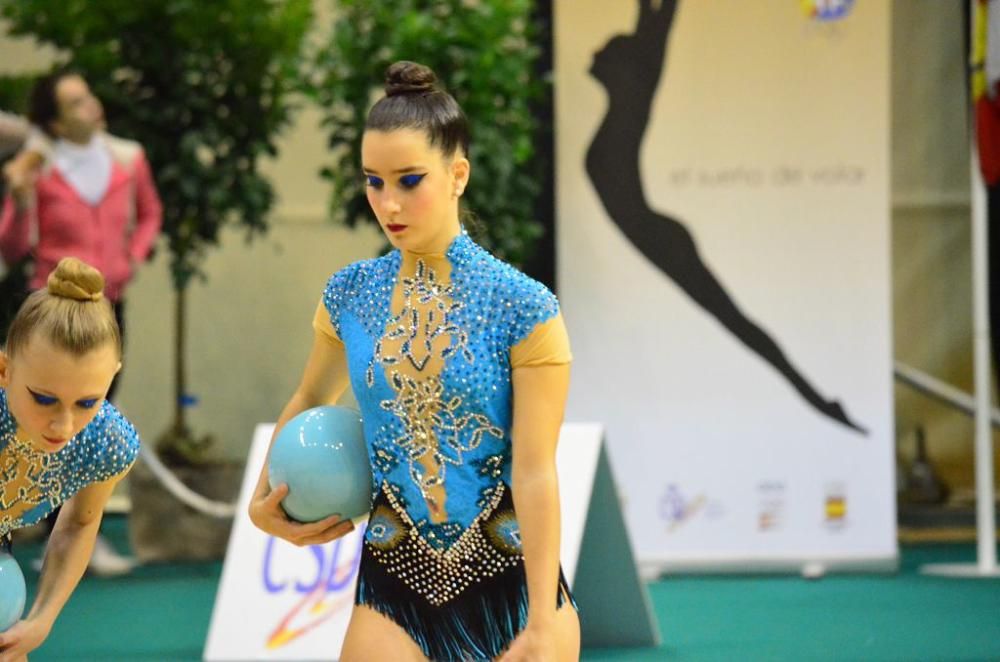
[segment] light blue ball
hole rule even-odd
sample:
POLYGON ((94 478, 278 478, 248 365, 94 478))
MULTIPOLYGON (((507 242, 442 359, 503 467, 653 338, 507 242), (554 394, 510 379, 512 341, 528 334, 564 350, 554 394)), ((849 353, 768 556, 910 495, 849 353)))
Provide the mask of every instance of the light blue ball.
POLYGON ((285 482, 290 490, 281 503, 288 516, 301 522, 313 522, 337 513, 344 519, 359 520, 371 510, 372 476, 360 415, 356 410, 338 406, 323 406, 304 411, 287 422, 276 437, 270 450, 269 483, 272 489, 285 482))
POLYGON ((9 554, 5 552, 0 552, 0 632, 5 631, 21 619, 26 599, 26 586, 23 574, 16 560, 9 554))

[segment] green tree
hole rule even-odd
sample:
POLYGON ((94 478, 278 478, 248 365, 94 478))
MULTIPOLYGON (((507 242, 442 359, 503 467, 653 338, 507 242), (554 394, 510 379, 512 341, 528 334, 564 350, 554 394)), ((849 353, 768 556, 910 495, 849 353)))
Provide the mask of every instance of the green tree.
POLYGON ((271 185, 258 171, 259 157, 276 154, 275 140, 293 114, 303 38, 311 22, 311 0, 0 0, 0 14, 8 21, 13 34, 30 36, 63 52, 63 63, 82 73, 104 104, 112 132, 140 141, 147 152, 164 205, 164 223, 175 295, 175 416, 159 447, 174 459, 194 461, 207 444, 207 437, 195 438, 186 423, 186 292, 194 279, 203 277, 202 265, 210 249, 220 243, 220 231, 229 224, 245 228, 248 240, 266 231, 274 195, 271 185))
POLYGON ((543 170, 534 146, 538 129, 531 104, 541 98, 545 83, 534 74, 538 57, 532 0, 399 0, 392 2, 370 2, 366 0, 338 0, 335 11, 338 18, 326 41, 310 58, 309 90, 323 110, 333 162, 321 172, 333 185, 332 216, 353 225, 374 220, 366 202, 360 163, 360 144, 367 110, 380 93, 385 68, 395 60, 413 60, 431 67, 466 112, 471 125, 472 143, 470 158, 473 181, 463 198, 469 210, 483 218, 483 242, 501 257, 519 265, 527 259, 543 227, 533 218, 543 170))

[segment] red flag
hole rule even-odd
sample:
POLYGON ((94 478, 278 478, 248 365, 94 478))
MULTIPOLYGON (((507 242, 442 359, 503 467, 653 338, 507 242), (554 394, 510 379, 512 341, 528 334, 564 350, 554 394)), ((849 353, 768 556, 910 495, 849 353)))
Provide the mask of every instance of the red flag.
POLYGON ((975 7, 974 26, 971 45, 972 85, 972 96, 974 105, 976 137, 981 172, 987 185, 991 186, 1000 182, 1000 85, 1000 9, 996 0, 977 0, 975 7))

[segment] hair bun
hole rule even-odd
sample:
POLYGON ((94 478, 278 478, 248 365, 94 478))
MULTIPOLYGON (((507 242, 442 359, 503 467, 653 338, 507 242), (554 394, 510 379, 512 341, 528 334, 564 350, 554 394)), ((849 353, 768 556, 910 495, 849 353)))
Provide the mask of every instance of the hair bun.
POLYGON ((74 257, 68 257, 60 260, 56 267, 50 274, 47 281, 47 290, 52 295, 79 301, 96 301, 101 300, 105 283, 104 277, 97 269, 74 257))
POLYGON ((437 76, 428 66, 408 61, 399 61, 390 65, 386 71, 385 78, 385 93, 387 97, 402 95, 420 95, 437 90, 437 76))

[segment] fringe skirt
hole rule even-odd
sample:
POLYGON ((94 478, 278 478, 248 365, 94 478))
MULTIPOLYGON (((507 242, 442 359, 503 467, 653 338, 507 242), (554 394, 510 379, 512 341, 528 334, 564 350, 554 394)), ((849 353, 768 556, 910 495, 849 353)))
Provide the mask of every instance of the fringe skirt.
MULTIPOLYGON (((501 654, 527 624, 528 598, 525 570, 510 490, 501 482, 489 505, 456 542, 443 551, 417 534, 414 526, 391 493, 384 486, 376 498, 362 551, 355 603, 366 606, 386 616, 402 627, 430 659, 439 662, 491 660, 501 654)), ((556 607, 561 607, 567 599, 577 608, 565 579, 560 569, 556 607)))

